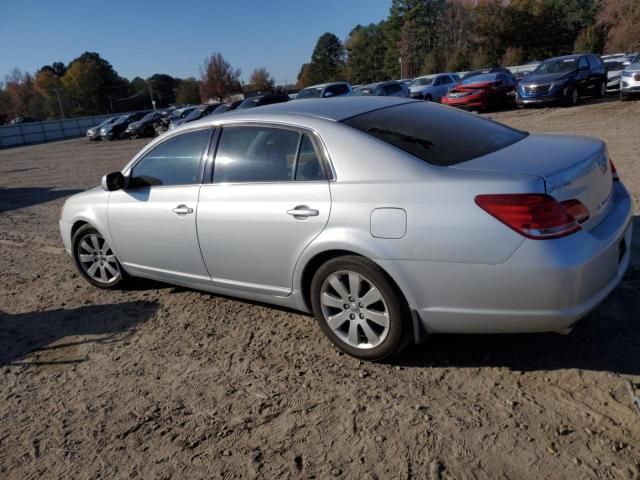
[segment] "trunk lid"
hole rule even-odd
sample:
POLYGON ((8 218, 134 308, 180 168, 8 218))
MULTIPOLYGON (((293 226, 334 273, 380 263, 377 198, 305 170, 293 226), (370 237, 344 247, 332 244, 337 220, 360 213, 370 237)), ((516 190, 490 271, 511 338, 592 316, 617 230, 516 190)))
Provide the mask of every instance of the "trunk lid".
POLYGON ((612 177, 605 143, 594 138, 560 135, 536 135, 532 134, 520 141, 496 152, 450 167, 459 169, 536 175, 544 179, 547 194, 559 201, 578 199, 589 210, 589 219, 582 224, 583 229, 590 230, 599 224, 611 208, 612 177))

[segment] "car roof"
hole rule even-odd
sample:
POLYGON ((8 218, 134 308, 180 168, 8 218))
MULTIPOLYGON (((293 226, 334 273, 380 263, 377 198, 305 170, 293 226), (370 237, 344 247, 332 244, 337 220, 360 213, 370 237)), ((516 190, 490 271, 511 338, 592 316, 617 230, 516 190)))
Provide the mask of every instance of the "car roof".
POLYGON ((589 54, 574 54, 570 55, 567 55, 550 58, 544 61, 544 62, 552 60, 564 60, 577 59, 580 57, 589 54))
POLYGON ((268 117, 274 114, 295 115, 320 118, 335 121, 341 121, 368 112, 404 103, 416 102, 416 100, 394 97, 362 97, 339 97, 328 99, 308 99, 304 101, 295 101, 279 103, 241 111, 236 110, 224 114, 224 118, 240 119, 244 117, 268 117))

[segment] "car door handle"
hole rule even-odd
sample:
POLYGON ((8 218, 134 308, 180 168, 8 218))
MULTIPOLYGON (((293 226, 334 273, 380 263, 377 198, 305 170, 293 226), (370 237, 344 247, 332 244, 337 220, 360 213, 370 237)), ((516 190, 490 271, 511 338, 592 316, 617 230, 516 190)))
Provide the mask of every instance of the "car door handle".
POLYGON ((193 213, 193 208, 187 207, 186 205, 182 204, 176 207, 171 210, 178 215, 182 215, 191 214, 193 213))
POLYGON ((315 209, 310 208, 305 205, 299 205, 294 208, 287 211, 287 214, 295 217, 296 218, 305 218, 319 215, 319 211, 315 209))

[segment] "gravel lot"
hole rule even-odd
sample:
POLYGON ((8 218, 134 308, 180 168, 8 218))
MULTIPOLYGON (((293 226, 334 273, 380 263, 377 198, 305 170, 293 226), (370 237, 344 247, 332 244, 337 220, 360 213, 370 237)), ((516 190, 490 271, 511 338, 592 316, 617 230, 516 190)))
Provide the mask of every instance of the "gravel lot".
MULTIPOLYGON (((125 291, 101 292, 83 281, 62 249, 56 226, 64 197, 97 184, 103 173, 119 169, 145 142, 137 140, 93 144, 81 139, 0 151, 0 478, 323 478, 491 479, 559 478, 640 479, 640 415, 632 406, 627 380, 640 387, 640 221, 636 218, 631 271, 617 290, 570 335, 476 336, 432 336, 425 345, 411 347, 391 364, 365 364, 337 352, 321 334, 312 317, 140 280, 125 291)), ((562 132, 592 135, 605 139, 621 176, 634 195, 636 215, 640 210, 640 102, 595 101, 573 108, 518 110, 488 114, 499 121, 534 132, 562 132)))

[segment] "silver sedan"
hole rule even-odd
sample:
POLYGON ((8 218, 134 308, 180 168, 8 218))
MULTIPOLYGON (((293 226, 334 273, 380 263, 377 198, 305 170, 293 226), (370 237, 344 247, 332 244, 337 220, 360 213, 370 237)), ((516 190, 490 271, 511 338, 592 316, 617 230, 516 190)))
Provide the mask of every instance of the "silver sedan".
POLYGON ((117 288, 130 276, 141 277, 314 313, 322 332, 343 351, 362 359, 381 360, 431 333, 567 332, 613 290, 629 265, 631 200, 609 160, 605 144, 595 138, 530 134, 467 113, 436 104, 389 97, 359 97, 286 103, 206 119, 178 128, 150 142, 122 170, 104 176, 102 186, 71 197, 64 205, 60 228, 65 247, 88 282, 100 288, 117 288))

